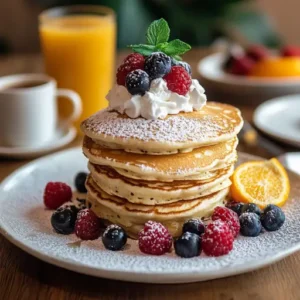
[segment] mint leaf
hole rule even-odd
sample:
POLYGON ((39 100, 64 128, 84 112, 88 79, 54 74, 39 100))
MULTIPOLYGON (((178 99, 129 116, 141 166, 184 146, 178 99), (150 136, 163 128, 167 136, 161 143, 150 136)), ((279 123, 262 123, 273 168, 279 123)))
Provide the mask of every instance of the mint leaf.
POLYGON ((166 42, 168 41, 170 33, 170 29, 167 22, 162 18, 160 19, 155 21, 151 23, 147 30, 146 35, 147 43, 150 45, 155 45, 166 42))
POLYGON ((179 61, 182 61, 182 58, 178 55, 174 55, 172 56, 175 60, 179 61))
POLYGON ((145 56, 151 55, 153 52, 157 51, 157 48, 153 45, 138 44, 136 45, 129 45, 128 47, 132 48, 133 51, 141 54, 145 56))
POLYGON ((168 43, 168 44, 163 50, 165 54, 172 56, 179 55, 183 54, 191 49, 191 46, 188 44, 178 39, 176 39, 172 41, 168 43))

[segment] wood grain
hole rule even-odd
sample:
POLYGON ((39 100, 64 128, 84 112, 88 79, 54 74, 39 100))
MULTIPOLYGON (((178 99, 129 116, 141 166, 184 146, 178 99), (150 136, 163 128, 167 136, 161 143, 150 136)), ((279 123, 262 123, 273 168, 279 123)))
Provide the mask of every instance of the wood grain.
MULTIPOLYGON (((27 299, 56 299, 128 299, 132 300, 139 299, 169 299, 242 300, 300 300, 300 294, 299 283, 300 279, 300 253, 295 254, 269 267, 249 273, 233 277, 191 284, 161 285, 141 284, 115 281, 90 277, 62 269, 43 262, 29 255, 11 244, 4 237, 0 236, 0 299, 27 299)), ((22 55, 20 56, 11 56, 0 58, 0 75, 25 72, 42 72, 42 60, 40 55, 22 55)), ((9 160, 0 157, 0 181, 16 169, 29 161, 9 160)), ((199 58, 208 51, 196 50, 186 57, 194 69, 199 58)), ((264 151, 239 145, 239 149, 255 154, 267 156, 264 151)), ((251 120, 253 111, 252 107, 240 107, 245 119, 251 120)), ((80 145, 82 138, 78 138, 67 147, 80 145)), ((120 54, 117 60, 121 60, 124 54, 120 54)))

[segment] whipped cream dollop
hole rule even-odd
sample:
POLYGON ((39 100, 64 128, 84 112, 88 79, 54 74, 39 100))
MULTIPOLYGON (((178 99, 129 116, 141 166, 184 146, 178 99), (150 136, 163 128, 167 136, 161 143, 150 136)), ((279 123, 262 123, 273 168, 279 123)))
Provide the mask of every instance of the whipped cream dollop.
POLYGON ((140 116, 147 119, 153 119, 164 118, 169 114, 177 114, 180 112, 191 112, 194 110, 200 110, 205 105, 207 100, 204 88, 199 84, 198 80, 193 79, 188 93, 184 96, 180 95, 169 90, 166 82, 161 77, 152 81, 150 88, 144 95, 132 95, 127 91, 126 87, 116 84, 109 92, 106 98, 109 102, 109 110, 115 110, 122 114, 125 113, 131 118, 136 118, 140 116))

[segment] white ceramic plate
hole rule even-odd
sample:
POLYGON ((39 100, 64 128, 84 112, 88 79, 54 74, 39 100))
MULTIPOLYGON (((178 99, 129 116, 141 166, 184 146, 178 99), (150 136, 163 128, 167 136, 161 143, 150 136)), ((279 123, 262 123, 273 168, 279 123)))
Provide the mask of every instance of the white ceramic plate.
POLYGON ((73 141, 76 136, 76 131, 75 127, 71 127, 66 130, 59 128, 56 131, 53 137, 50 141, 45 144, 29 147, 31 146, 25 147, 8 147, 0 146, 0 156, 7 157, 16 158, 20 159, 38 157, 59 149, 73 141))
POLYGON ((207 91, 209 98, 218 101, 224 101, 224 100, 237 103, 246 103, 257 104, 272 98, 290 94, 300 93, 300 78, 252 78, 228 74, 224 72, 222 67, 226 58, 225 54, 221 53, 216 53, 203 58, 199 63, 197 68, 201 78, 201 82, 207 91))
MULTIPOLYGON (((84 242, 80 243, 74 234, 67 236, 56 234, 52 229, 50 223, 51 211, 45 209, 42 202, 43 189, 48 181, 64 181, 72 186, 74 176, 78 171, 86 170, 86 161, 80 148, 69 149, 37 160, 21 168, 4 180, 0 187, 0 226, 2 234, 13 243, 25 251, 49 263, 81 273, 102 277, 130 281, 156 283, 177 283, 201 281, 243 273, 262 267, 275 262, 296 251, 300 248, 300 236, 299 232, 300 224, 300 181, 297 175, 290 173, 292 184, 291 198, 285 208, 287 221, 279 231, 271 233, 264 233, 255 238, 238 237, 234 245, 234 250, 229 254, 220 258, 207 257, 203 254, 199 257, 188 259, 178 258, 173 252, 159 257, 143 254, 139 252, 136 241, 129 240, 129 244, 124 251, 116 252, 105 250, 100 240, 84 242)), ((240 161, 246 161, 253 157, 240 153, 240 161)))
POLYGON ((291 95, 273 99, 262 104, 256 109, 254 115, 253 119, 254 123, 260 130, 269 135, 281 141, 295 146, 300 147, 300 94, 296 95, 291 95))

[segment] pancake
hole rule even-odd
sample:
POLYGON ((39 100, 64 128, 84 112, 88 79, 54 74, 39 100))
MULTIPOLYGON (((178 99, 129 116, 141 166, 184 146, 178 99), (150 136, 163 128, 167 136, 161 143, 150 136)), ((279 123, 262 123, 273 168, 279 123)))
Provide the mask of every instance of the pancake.
POLYGON ((204 172, 221 169, 228 167, 232 162, 236 160, 237 155, 235 150, 238 142, 237 137, 222 143, 198 148, 191 152, 185 153, 180 153, 173 155, 163 155, 157 156, 153 155, 129 153, 119 150, 113 150, 101 147, 91 139, 85 136, 83 144, 83 151, 86 157, 94 164, 112 167, 113 168, 126 170, 140 175, 144 178, 148 176, 157 180, 163 181, 178 180, 186 179, 187 176, 196 176, 204 172))
POLYGON ((224 205, 230 188, 226 188, 220 191, 210 195, 196 199, 187 201, 179 201, 174 203, 163 205, 154 205, 150 206, 138 204, 133 204, 122 198, 109 195, 99 188, 93 180, 90 175, 87 180, 86 185, 88 191, 87 200, 91 206, 91 208, 97 216, 110 222, 122 226, 131 237, 136 238, 138 233, 143 227, 148 220, 158 221, 168 228, 173 237, 181 235, 183 223, 187 220, 193 218, 206 218, 210 216, 216 206, 224 205))
POLYGON ((196 148, 219 143, 233 139, 238 133, 242 127, 243 121, 239 110, 230 105, 213 102, 208 102, 201 110, 188 113, 180 113, 176 115, 169 115, 164 119, 149 120, 142 118, 131 119, 126 115, 105 109, 91 116, 81 124, 81 128, 85 135, 91 138, 101 146, 113 149, 123 149, 128 152, 158 155, 169 154, 181 152, 189 152, 196 148))
POLYGON ((119 175, 114 169, 89 163, 89 168, 92 177, 99 187, 110 195, 114 195, 128 200, 128 202, 146 205, 151 205, 171 203, 181 200, 189 200, 205 196, 214 193, 231 185, 231 182, 229 178, 232 175, 234 167, 232 166, 227 169, 219 170, 216 177, 208 180, 187 180, 168 182, 135 180, 119 175))

